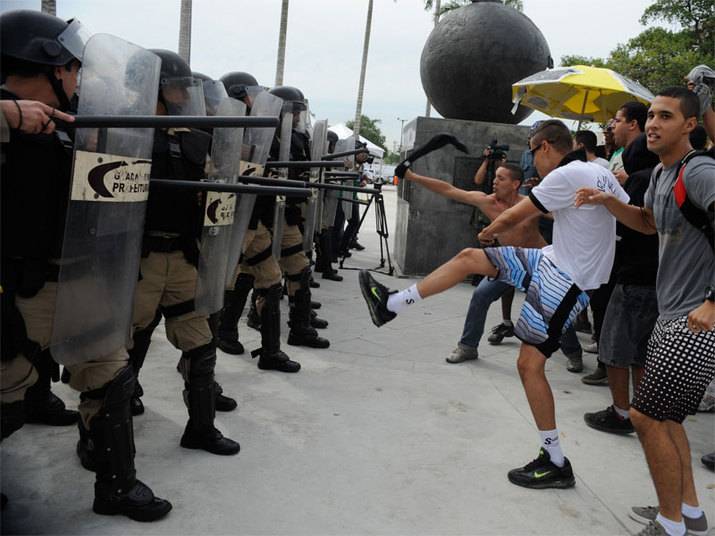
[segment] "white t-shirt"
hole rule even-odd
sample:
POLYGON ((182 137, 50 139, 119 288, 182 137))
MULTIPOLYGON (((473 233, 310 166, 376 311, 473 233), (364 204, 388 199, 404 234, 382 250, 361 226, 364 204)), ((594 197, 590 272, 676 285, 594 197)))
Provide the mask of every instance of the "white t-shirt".
POLYGON ((581 187, 595 188, 602 191, 611 193, 624 202, 628 202, 629 198, 610 171, 596 164, 579 161, 573 161, 568 164, 557 168, 547 175, 532 191, 533 197, 548 211, 552 212, 554 217, 553 244, 542 249, 544 255, 569 276, 581 290, 595 289, 608 281, 614 260, 616 237, 616 219, 603 206, 583 205, 578 209, 574 208, 574 198, 576 190, 581 187))
POLYGON ((600 157, 596 157, 592 162, 603 167, 608 168, 609 166, 609 161, 605 159, 600 157))

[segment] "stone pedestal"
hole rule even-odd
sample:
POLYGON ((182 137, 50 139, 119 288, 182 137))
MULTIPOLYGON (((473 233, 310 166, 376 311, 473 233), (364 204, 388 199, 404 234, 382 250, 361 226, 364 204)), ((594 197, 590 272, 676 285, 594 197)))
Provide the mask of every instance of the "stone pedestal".
MULTIPOLYGON (((434 193, 415 183, 400 180, 398 184, 397 213, 393 256, 402 273, 409 275, 423 275, 429 273, 465 248, 479 245, 474 229, 469 224, 474 207, 457 202, 434 193)), ((403 158, 409 155, 412 149, 421 145, 437 133, 447 132, 455 135, 463 141, 469 149, 469 155, 457 151, 449 145, 418 160, 413 165, 412 170, 419 174, 446 181, 458 188, 466 190, 478 190, 473 178, 483 160, 482 151, 496 138, 499 144, 508 144, 507 160, 518 164, 523 151, 528 149, 527 140, 530 127, 513 125, 448 119, 418 117, 403 126, 403 158)))

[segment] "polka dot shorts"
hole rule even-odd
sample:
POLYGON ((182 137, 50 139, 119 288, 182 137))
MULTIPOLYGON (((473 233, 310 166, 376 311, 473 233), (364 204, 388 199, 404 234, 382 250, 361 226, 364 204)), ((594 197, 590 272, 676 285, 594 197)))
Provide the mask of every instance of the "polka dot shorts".
POLYGON ((648 344, 645 375, 633 397, 632 406, 640 412, 658 421, 671 420, 681 424, 689 414, 694 414, 702 398, 707 387, 715 375, 715 329, 706 332, 692 333, 687 327, 687 315, 678 318, 665 321, 658 319, 648 344))

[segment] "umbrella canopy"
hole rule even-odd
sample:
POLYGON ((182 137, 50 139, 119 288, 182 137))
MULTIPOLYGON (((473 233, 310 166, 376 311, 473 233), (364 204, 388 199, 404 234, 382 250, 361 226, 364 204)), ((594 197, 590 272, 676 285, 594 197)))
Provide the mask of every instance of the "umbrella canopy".
POLYGON ((655 98, 650 91, 640 84, 609 69, 578 65, 542 71, 521 80, 512 85, 512 94, 514 105, 513 112, 520 103, 551 116, 579 121, 579 128, 582 121, 596 121, 604 123, 615 114, 619 107, 627 101, 637 100, 647 105, 655 98))

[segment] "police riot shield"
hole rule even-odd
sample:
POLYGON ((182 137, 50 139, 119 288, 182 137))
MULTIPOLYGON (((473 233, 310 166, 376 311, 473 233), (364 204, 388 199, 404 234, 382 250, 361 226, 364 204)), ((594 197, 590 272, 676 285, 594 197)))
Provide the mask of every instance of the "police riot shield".
MULTIPOLYGON (((274 216, 272 235, 272 255, 275 260, 279 261, 281 257, 281 248, 283 232, 283 224, 285 212, 285 200, 284 196, 278 196, 274 216)), ((281 120, 280 135, 279 161, 284 162, 290 160, 290 150, 293 126, 293 112, 287 111, 284 103, 284 112, 281 120)), ((283 179, 288 178, 288 172, 287 168, 279 168, 279 177, 283 179)))
MULTIPOLYGON (((76 130, 74 159, 51 341, 51 351, 55 360, 63 364, 74 364, 100 358, 124 346, 130 338, 135 287, 137 282, 146 203, 148 196, 154 131, 150 128, 129 128, 113 129, 85 128, 76 130)), ((97 34, 88 41, 84 54, 77 115, 152 115, 156 113, 160 66, 160 60, 155 54, 111 35, 97 34)))
MULTIPOLYGON (((236 193, 208 191, 205 194, 203 221, 195 299, 195 310, 200 314, 209 315, 221 309, 223 304, 228 257, 231 245, 231 237, 236 207, 236 193)), ((209 175, 207 182, 236 184, 238 177, 244 128, 214 128, 213 134, 209 175)), ((224 116, 245 116, 247 106, 242 102, 227 97, 218 104, 217 115, 224 116)))
MULTIPOLYGON (((336 145, 336 153, 351 151, 357 148, 356 144, 358 139, 355 135, 352 135, 344 140, 339 140, 336 145)), ((351 214, 352 208, 352 202, 341 200, 337 202, 342 203, 342 210, 346 215, 351 214)), ((355 155, 351 155, 346 158, 350 171, 355 167, 355 155)), ((343 196, 348 197, 353 196, 348 191, 339 195, 340 200, 343 196)), ((333 220, 334 222, 334 215, 333 220)))
POLYGON ((215 80, 203 80, 202 85, 206 114, 208 116, 221 115, 217 113, 219 104, 225 99, 228 98, 224 84, 222 82, 215 80))
MULTIPOLYGON (((275 133, 275 129, 267 128, 247 128, 244 132, 243 148, 241 156, 240 175, 244 175, 262 177, 275 133)), ((231 243, 227 262, 226 285, 230 284, 241 255, 243 244, 253 210, 256 199, 256 194, 241 194, 237 211, 234 220, 231 243)), ((283 100, 265 91, 253 95, 252 100, 251 117, 279 117, 283 100)))
MULTIPOLYGON (((310 252, 312 248, 316 223, 321 221, 322 207, 322 191, 314 191, 313 196, 308 199, 306 208, 303 241, 303 248, 306 253, 310 252)), ((321 160, 326 151, 327 143, 327 120, 318 120, 313 126, 313 131, 311 147, 311 160, 316 161, 321 160)), ((322 168, 313 167, 310 171, 310 182, 321 182, 322 168)))

